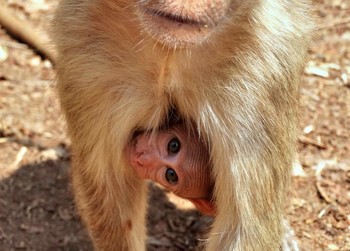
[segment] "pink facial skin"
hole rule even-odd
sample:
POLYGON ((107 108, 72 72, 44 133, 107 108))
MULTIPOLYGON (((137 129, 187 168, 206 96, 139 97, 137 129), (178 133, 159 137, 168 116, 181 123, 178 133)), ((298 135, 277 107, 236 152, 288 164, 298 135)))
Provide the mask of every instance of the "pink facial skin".
POLYGON ((198 210, 205 214, 211 215, 215 215, 215 206, 212 200, 213 181, 210 174, 210 162, 209 153, 205 143, 198 135, 188 130, 187 131, 183 125, 179 124, 170 128, 151 133, 143 133, 137 136, 133 141, 128 151, 130 163, 140 177, 144 179, 148 179, 158 183, 178 196, 189 200, 196 206, 198 210))

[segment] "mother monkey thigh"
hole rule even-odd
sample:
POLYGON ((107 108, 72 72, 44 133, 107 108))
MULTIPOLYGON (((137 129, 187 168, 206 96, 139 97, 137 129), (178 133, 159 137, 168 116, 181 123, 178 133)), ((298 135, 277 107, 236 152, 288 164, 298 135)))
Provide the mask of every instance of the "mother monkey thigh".
POLYGON ((145 249, 145 219, 147 192, 145 183, 132 166, 125 150, 136 131, 153 131, 165 124, 173 111, 187 124, 194 124, 194 128, 209 146, 212 178, 214 183, 211 201, 215 201, 215 220, 206 245, 206 250, 280 250, 284 244, 283 207, 290 177, 290 172, 295 150, 297 96, 299 78, 308 44, 309 23, 305 0, 255 0, 249 1, 227 0, 61 0, 54 19, 53 38, 58 52, 57 65, 58 90, 62 108, 66 117, 73 150, 72 180, 77 206, 97 250, 126 250, 139 251, 145 249))

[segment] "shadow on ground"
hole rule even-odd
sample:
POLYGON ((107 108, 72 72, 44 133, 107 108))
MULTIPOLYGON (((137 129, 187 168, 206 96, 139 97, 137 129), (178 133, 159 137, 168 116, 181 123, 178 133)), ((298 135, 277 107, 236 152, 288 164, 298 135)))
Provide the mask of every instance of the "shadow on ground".
MULTIPOLYGON (((65 160, 48 161, 33 163, 23 166, 16 172, 9 177, 0 181, 0 246, 2 251, 21 250, 50 251, 54 250, 75 251, 93 251, 91 243, 78 216, 75 211, 68 178, 69 161, 65 160)), ((194 210, 179 210, 173 203, 169 202, 165 191, 152 185, 150 189, 150 206, 148 220, 149 236, 147 250, 192 250, 203 242, 197 241, 202 238, 203 232, 209 228, 210 218, 202 216, 194 210)))

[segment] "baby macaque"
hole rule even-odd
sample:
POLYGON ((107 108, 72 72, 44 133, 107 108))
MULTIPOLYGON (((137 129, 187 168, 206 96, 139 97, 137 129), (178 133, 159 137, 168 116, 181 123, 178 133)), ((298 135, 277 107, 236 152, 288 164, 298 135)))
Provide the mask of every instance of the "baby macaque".
POLYGON ((196 206, 198 210, 205 214, 211 215, 215 215, 215 206, 212 199, 213 181, 211 177, 210 155, 206 143, 201 139, 197 133, 186 129, 183 124, 178 124, 168 128, 160 129, 155 132, 138 134, 133 140, 128 150, 130 158, 130 162, 139 176, 144 179, 148 179, 158 183, 178 196, 189 200, 196 206))
MULTIPOLYGON (((134 142, 134 154, 148 148, 153 149, 149 156, 160 163, 169 161, 165 154, 152 147, 166 148, 170 135, 177 131, 181 137, 181 128, 157 133, 173 112, 198 135, 179 142, 190 147, 185 156, 177 154, 170 164, 176 166, 179 182, 188 172, 201 173, 194 168, 208 168, 202 177, 211 185, 179 185, 183 197, 201 197, 209 194, 205 190, 213 186, 210 201, 215 202, 215 217, 204 248, 209 251, 272 251, 289 250, 283 212, 290 180, 292 163, 295 159, 295 145, 297 130, 298 86, 308 48, 311 26, 308 11, 308 0, 67 0, 61 0, 54 18, 53 37, 57 51, 56 67, 58 92, 72 144, 72 183, 77 207, 97 251, 144 251, 146 236, 147 182, 142 178, 153 174, 162 163, 147 165, 147 155, 133 157, 137 172, 131 163, 126 150, 137 131, 153 133, 160 143, 147 143, 148 138, 144 135, 134 142), (192 145, 190 141, 197 138, 206 142, 192 145), (205 160, 195 159, 203 151, 205 160), (141 165, 149 166, 140 171, 141 165), (195 161, 193 166, 186 161, 195 161)), ((165 183, 166 168, 163 173, 151 178, 165 183)), ((174 173, 170 170, 169 179, 174 173)))

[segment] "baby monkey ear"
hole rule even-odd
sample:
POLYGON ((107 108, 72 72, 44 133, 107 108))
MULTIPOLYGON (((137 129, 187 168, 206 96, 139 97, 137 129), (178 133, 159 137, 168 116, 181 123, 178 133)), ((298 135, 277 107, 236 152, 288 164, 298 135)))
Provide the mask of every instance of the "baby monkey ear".
POLYGON ((215 216, 216 212, 216 208, 214 203, 209 199, 189 199, 196 207, 200 212, 206 215, 215 216))

